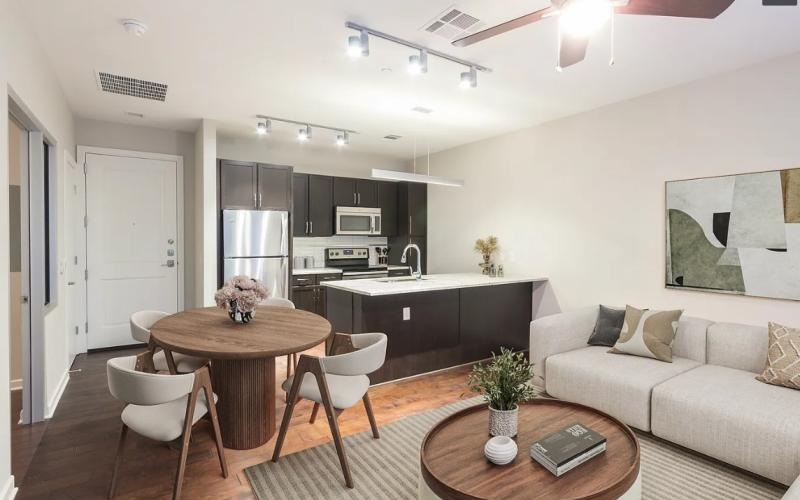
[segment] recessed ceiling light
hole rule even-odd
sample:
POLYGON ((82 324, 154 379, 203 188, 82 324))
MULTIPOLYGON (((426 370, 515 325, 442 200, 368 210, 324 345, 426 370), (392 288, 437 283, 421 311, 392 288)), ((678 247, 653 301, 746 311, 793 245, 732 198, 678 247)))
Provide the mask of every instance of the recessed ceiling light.
POLYGON ((145 116, 141 113, 139 113, 127 111, 124 113, 129 116, 138 118, 142 118, 145 116))
POLYGON ((123 19, 121 22, 127 32, 136 36, 139 37, 146 33, 149 27, 143 22, 135 19, 123 19))
POLYGON ((411 108, 411 111, 417 112, 423 114, 429 114, 433 112, 432 108, 428 108, 421 106, 418 106, 411 108))

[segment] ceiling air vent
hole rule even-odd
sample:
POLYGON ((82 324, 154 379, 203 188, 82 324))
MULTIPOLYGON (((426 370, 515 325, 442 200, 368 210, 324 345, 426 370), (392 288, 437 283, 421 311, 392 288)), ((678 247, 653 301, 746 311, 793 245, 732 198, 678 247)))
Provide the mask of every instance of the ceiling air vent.
POLYGON ((103 72, 96 72, 98 86, 102 91, 118 94, 164 102, 165 101, 168 85, 166 84, 154 82, 103 72))
POLYGON ((426 24, 422 30, 441 36, 451 41, 473 33, 485 24, 477 18, 452 7, 447 9, 426 24))
POLYGON ((384 139, 391 140, 399 140, 402 136, 397 135, 393 134, 388 135, 384 136, 384 139))

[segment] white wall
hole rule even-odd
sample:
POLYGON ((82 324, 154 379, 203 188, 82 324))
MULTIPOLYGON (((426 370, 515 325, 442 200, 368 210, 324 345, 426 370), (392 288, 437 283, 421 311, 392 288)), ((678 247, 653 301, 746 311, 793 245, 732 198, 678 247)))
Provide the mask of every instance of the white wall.
POLYGON ((795 55, 510 134, 456 148, 432 156, 432 174, 465 178, 465 188, 429 187, 429 267, 432 272, 477 271, 478 256, 471 250, 475 239, 492 233, 499 237, 506 273, 548 276, 563 310, 599 303, 658 308, 684 308, 688 314, 716 319, 764 325, 769 320, 800 326, 797 302, 664 289, 665 225, 664 182, 670 180, 794 167, 800 166, 800 55, 795 55))
POLYGON ((217 157, 231 160, 250 161, 293 166, 296 172, 348 177, 369 178, 373 167, 391 170, 403 170, 407 168, 405 161, 378 155, 355 152, 347 148, 337 148, 336 146, 280 142, 272 140, 268 137, 256 137, 250 138, 232 137, 219 134, 217 138, 217 157))
MULTIPOLYGON (((64 152, 74 155, 75 145, 72 113, 46 57, 28 26, 28 22, 18 14, 17 0, 0 0, 0 117, 8 116, 7 102, 9 93, 29 111, 48 136, 55 141, 58 175, 57 193, 63 192, 64 152)), ((46 364, 45 383, 48 402, 52 400, 57 394, 68 367, 68 337, 64 326, 65 284, 63 275, 58 275, 60 303, 48 310, 45 320, 45 356, 46 364)), ((0 356, 0 389, 0 414, 0 499, 9 497, 14 480, 10 475, 10 427, 8 379, 8 356, 0 356)), ((0 122, 0 185, 8 185, 7 121, 4 117, 0 122)), ((0 217, 0 268, 8 269, 9 262, 8 217, 0 217)), ((0 275, 0 324, 8 324, 8 273, 3 271, 0 275)), ((59 199, 57 246, 60 258, 64 253, 63 199, 59 199)), ((0 190, 0 206, 8 206, 7 190, 0 190)), ((0 345, 8 345, 8 333, 4 328, 0 333, 0 345)))
POLYGON ((183 240, 184 256, 184 290, 185 300, 184 304, 187 309, 194 307, 196 295, 195 288, 195 168, 195 134, 143 126, 114 123, 78 117, 75 121, 75 136, 78 145, 99 147, 175 155, 182 156, 184 161, 184 236, 183 240))
POLYGON ((195 212, 196 216, 195 225, 196 244, 195 253, 195 283, 196 295, 195 302, 196 306, 210 306, 214 305, 213 297, 217 283, 217 234, 216 169, 217 152, 216 125, 212 120, 202 119, 195 135, 195 212))

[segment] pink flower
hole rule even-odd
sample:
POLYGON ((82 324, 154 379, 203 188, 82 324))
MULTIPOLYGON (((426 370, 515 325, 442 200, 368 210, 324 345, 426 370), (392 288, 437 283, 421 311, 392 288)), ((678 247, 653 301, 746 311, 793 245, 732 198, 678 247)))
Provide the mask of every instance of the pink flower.
POLYGON ((235 276, 225 283, 225 285, 216 292, 214 298, 218 307, 233 312, 232 309, 237 309, 241 312, 245 313, 254 311, 257 305, 270 295, 262 283, 246 276, 235 276))

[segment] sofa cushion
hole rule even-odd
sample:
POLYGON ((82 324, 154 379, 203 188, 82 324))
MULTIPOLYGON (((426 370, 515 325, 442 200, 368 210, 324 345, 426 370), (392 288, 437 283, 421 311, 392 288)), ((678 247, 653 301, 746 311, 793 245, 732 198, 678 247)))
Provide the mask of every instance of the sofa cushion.
POLYGON ((672 347, 682 310, 666 311, 640 310, 628 305, 626 308, 625 317, 618 341, 609 352, 620 354, 628 354, 652 358, 668 362, 672 362, 672 347))
POLYGON ((769 323, 769 341, 767 365, 763 373, 756 377, 759 381, 795 389, 800 389, 800 329, 790 328, 774 323, 769 323))
POLYGON ((789 489, 784 495, 781 500, 800 500, 800 476, 794 482, 789 489))
POLYGON ((751 372, 719 366, 704 365, 667 381, 655 387, 652 396, 652 432, 657 436, 787 485, 793 482, 800 472, 800 426, 797 419, 800 414, 800 391, 764 384, 757 381, 751 372))
POLYGON ((587 342, 589 345, 613 347, 618 340, 625 316, 625 310, 610 308, 600 304, 598 317, 593 331, 587 342))
POLYGON ((715 323, 708 328, 707 354, 707 363, 761 374, 766 366, 768 343, 768 332, 766 327, 760 327, 731 323, 715 323))
POLYGON ((605 412, 636 428, 646 431, 650 430, 650 398, 652 387, 677 375, 700 365, 697 361, 675 357, 671 364, 648 358, 633 356, 622 356, 608 353, 606 347, 593 346, 554 355, 546 359, 546 391, 554 397, 586 405, 605 412))
POLYGON ((673 350, 673 356, 691 359, 702 363, 706 363, 706 353, 707 331, 708 327, 713 324, 711 321, 704 319, 683 315, 678 324, 674 341, 672 346, 673 350))

